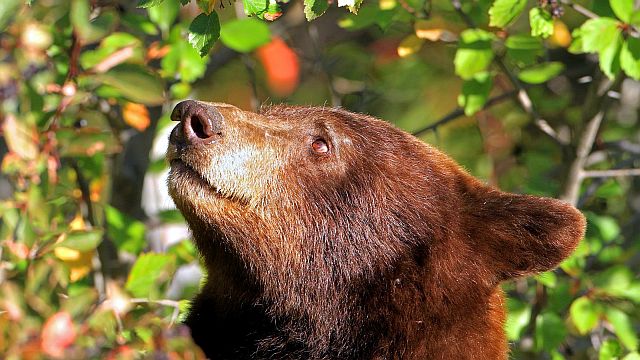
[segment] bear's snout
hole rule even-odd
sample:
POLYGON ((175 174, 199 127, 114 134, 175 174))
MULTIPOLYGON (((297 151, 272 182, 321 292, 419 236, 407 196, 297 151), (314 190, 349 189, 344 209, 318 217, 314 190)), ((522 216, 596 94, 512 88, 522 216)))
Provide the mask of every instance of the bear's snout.
POLYGON ((180 102, 176 105, 171 115, 171 120, 181 122, 172 132, 170 138, 170 142, 177 145, 187 145, 210 144, 220 139, 223 135, 222 130, 224 119, 221 113, 212 105, 192 100, 188 100, 180 102))

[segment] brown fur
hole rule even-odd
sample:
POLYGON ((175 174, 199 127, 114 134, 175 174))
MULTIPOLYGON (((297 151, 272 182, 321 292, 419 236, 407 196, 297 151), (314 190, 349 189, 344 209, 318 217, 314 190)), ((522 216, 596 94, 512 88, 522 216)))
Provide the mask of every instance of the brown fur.
POLYGON ((272 106, 257 114, 226 105, 190 101, 175 110, 174 117, 181 121, 172 134, 167 157, 172 166, 168 183, 170 194, 188 222, 208 273, 207 283, 194 301, 187 322, 197 343, 214 359, 507 359, 508 348, 502 327, 505 319, 504 300, 499 284, 503 280, 552 269, 574 249, 584 233, 584 217, 574 208, 557 200, 501 192, 474 179, 443 153, 384 122, 368 116, 322 107, 272 106), (203 142, 193 141, 185 134, 186 110, 214 118, 212 137, 203 142), (331 148, 328 154, 315 154, 310 145, 317 138, 325 139, 331 148))

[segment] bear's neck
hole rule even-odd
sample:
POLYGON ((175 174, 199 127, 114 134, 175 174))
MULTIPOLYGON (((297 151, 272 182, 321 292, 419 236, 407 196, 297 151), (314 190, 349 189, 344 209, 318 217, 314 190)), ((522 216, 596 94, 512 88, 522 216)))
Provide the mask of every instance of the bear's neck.
MULTIPOLYGON (((453 350, 463 348, 443 346, 446 342, 456 341, 463 345, 466 341, 474 342, 468 346, 477 347, 485 336, 503 337, 500 316, 494 317, 498 322, 489 323, 488 317, 469 322, 469 318, 486 316, 488 306, 492 313, 502 314, 500 295, 492 291, 470 293, 463 297, 467 305, 451 303, 451 299, 460 298, 449 291, 466 291, 462 285, 460 289, 423 289, 425 283, 452 283, 450 279, 440 279, 443 273, 434 268, 415 273, 418 260, 422 266, 433 262, 413 257, 400 260, 386 271, 378 272, 379 277, 358 283, 346 284, 326 276, 327 269, 309 270, 305 273, 299 269, 269 268, 265 263, 258 271, 254 260, 250 267, 242 257, 220 241, 208 240, 207 263, 208 277, 204 289, 194 301, 187 323, 199 337, 194 340, 201 346, 207 348, 207 353, 217 353, 219 358, 278 358, 278 354, 292 358, 318 359, 327 358, 392 358, 399 353, 414 354, 406 358, 434 358, 434 353, 441 354, 443 348, 453 350), (484 324, 473 329, 462 329, 465 323, 484 324), (456 333, 465 333, 465 339, 456 338, 456 333), (259 278, 254 274, 268 274, 267 278, 259 278)), ((454 353, 443 356, 438 358, 457 358, 454 353)), ((502 349, 487 349, 491 354, 502 349)), ((502 356, 487 356, 492 359, 502 356)), ((464 283, 461 277, 457 283, 464 283)))

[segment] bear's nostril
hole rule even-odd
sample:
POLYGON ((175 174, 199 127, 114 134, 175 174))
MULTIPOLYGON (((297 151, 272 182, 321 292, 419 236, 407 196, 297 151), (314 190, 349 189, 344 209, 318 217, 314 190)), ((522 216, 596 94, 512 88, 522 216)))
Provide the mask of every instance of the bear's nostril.
POLYGON ((199 115, 193 115, 189 120, 192 131, 195 136, 201 139, 206 139, 214 135, 213 132, 208 124, 209 123, 208 119, 204 119, 199 115))

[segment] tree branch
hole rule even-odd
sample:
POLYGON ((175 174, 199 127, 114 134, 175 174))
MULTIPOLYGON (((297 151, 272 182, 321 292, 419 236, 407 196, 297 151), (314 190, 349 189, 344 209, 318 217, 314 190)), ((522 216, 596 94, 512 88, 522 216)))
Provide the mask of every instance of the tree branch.
MULTIPOLYGON (((584 167, 588 156, 590 153, 594 143, 602 121, 609 106, 612 102, 610 98, 605 96, 610 90, 616 88, 622 81, 623 76, 619 76, 615 81, 609 82, 608 86, 600 89, 589 98, 600 108, 588 122, 577 145, 576 156, 569 169, 564 190, 559 199, 566 201, 575 206, 578 201, 580 187, 585 173, 584 167)), ((585 111, 588 117, 591 107, 587 104, 585 111)))
POLYGON ((582 170, 582 178, 595 178, 618 177, 640 176, 640 168, 630 168, 626 169, 619 169, 597 170, 582 170))
MULTIPOLYGON (((414 132, 413 135, 416 136, 420 136, 429 131, 433 131, 438 127, 456 119, 464 115, 464 109, 458 107, 454 110, 433 123, 414 132)), ((483 110, 501 102, 514 96, 518 93, 515 89, 510 91, 506 92, 489 99, 483 107, 483 110)))

